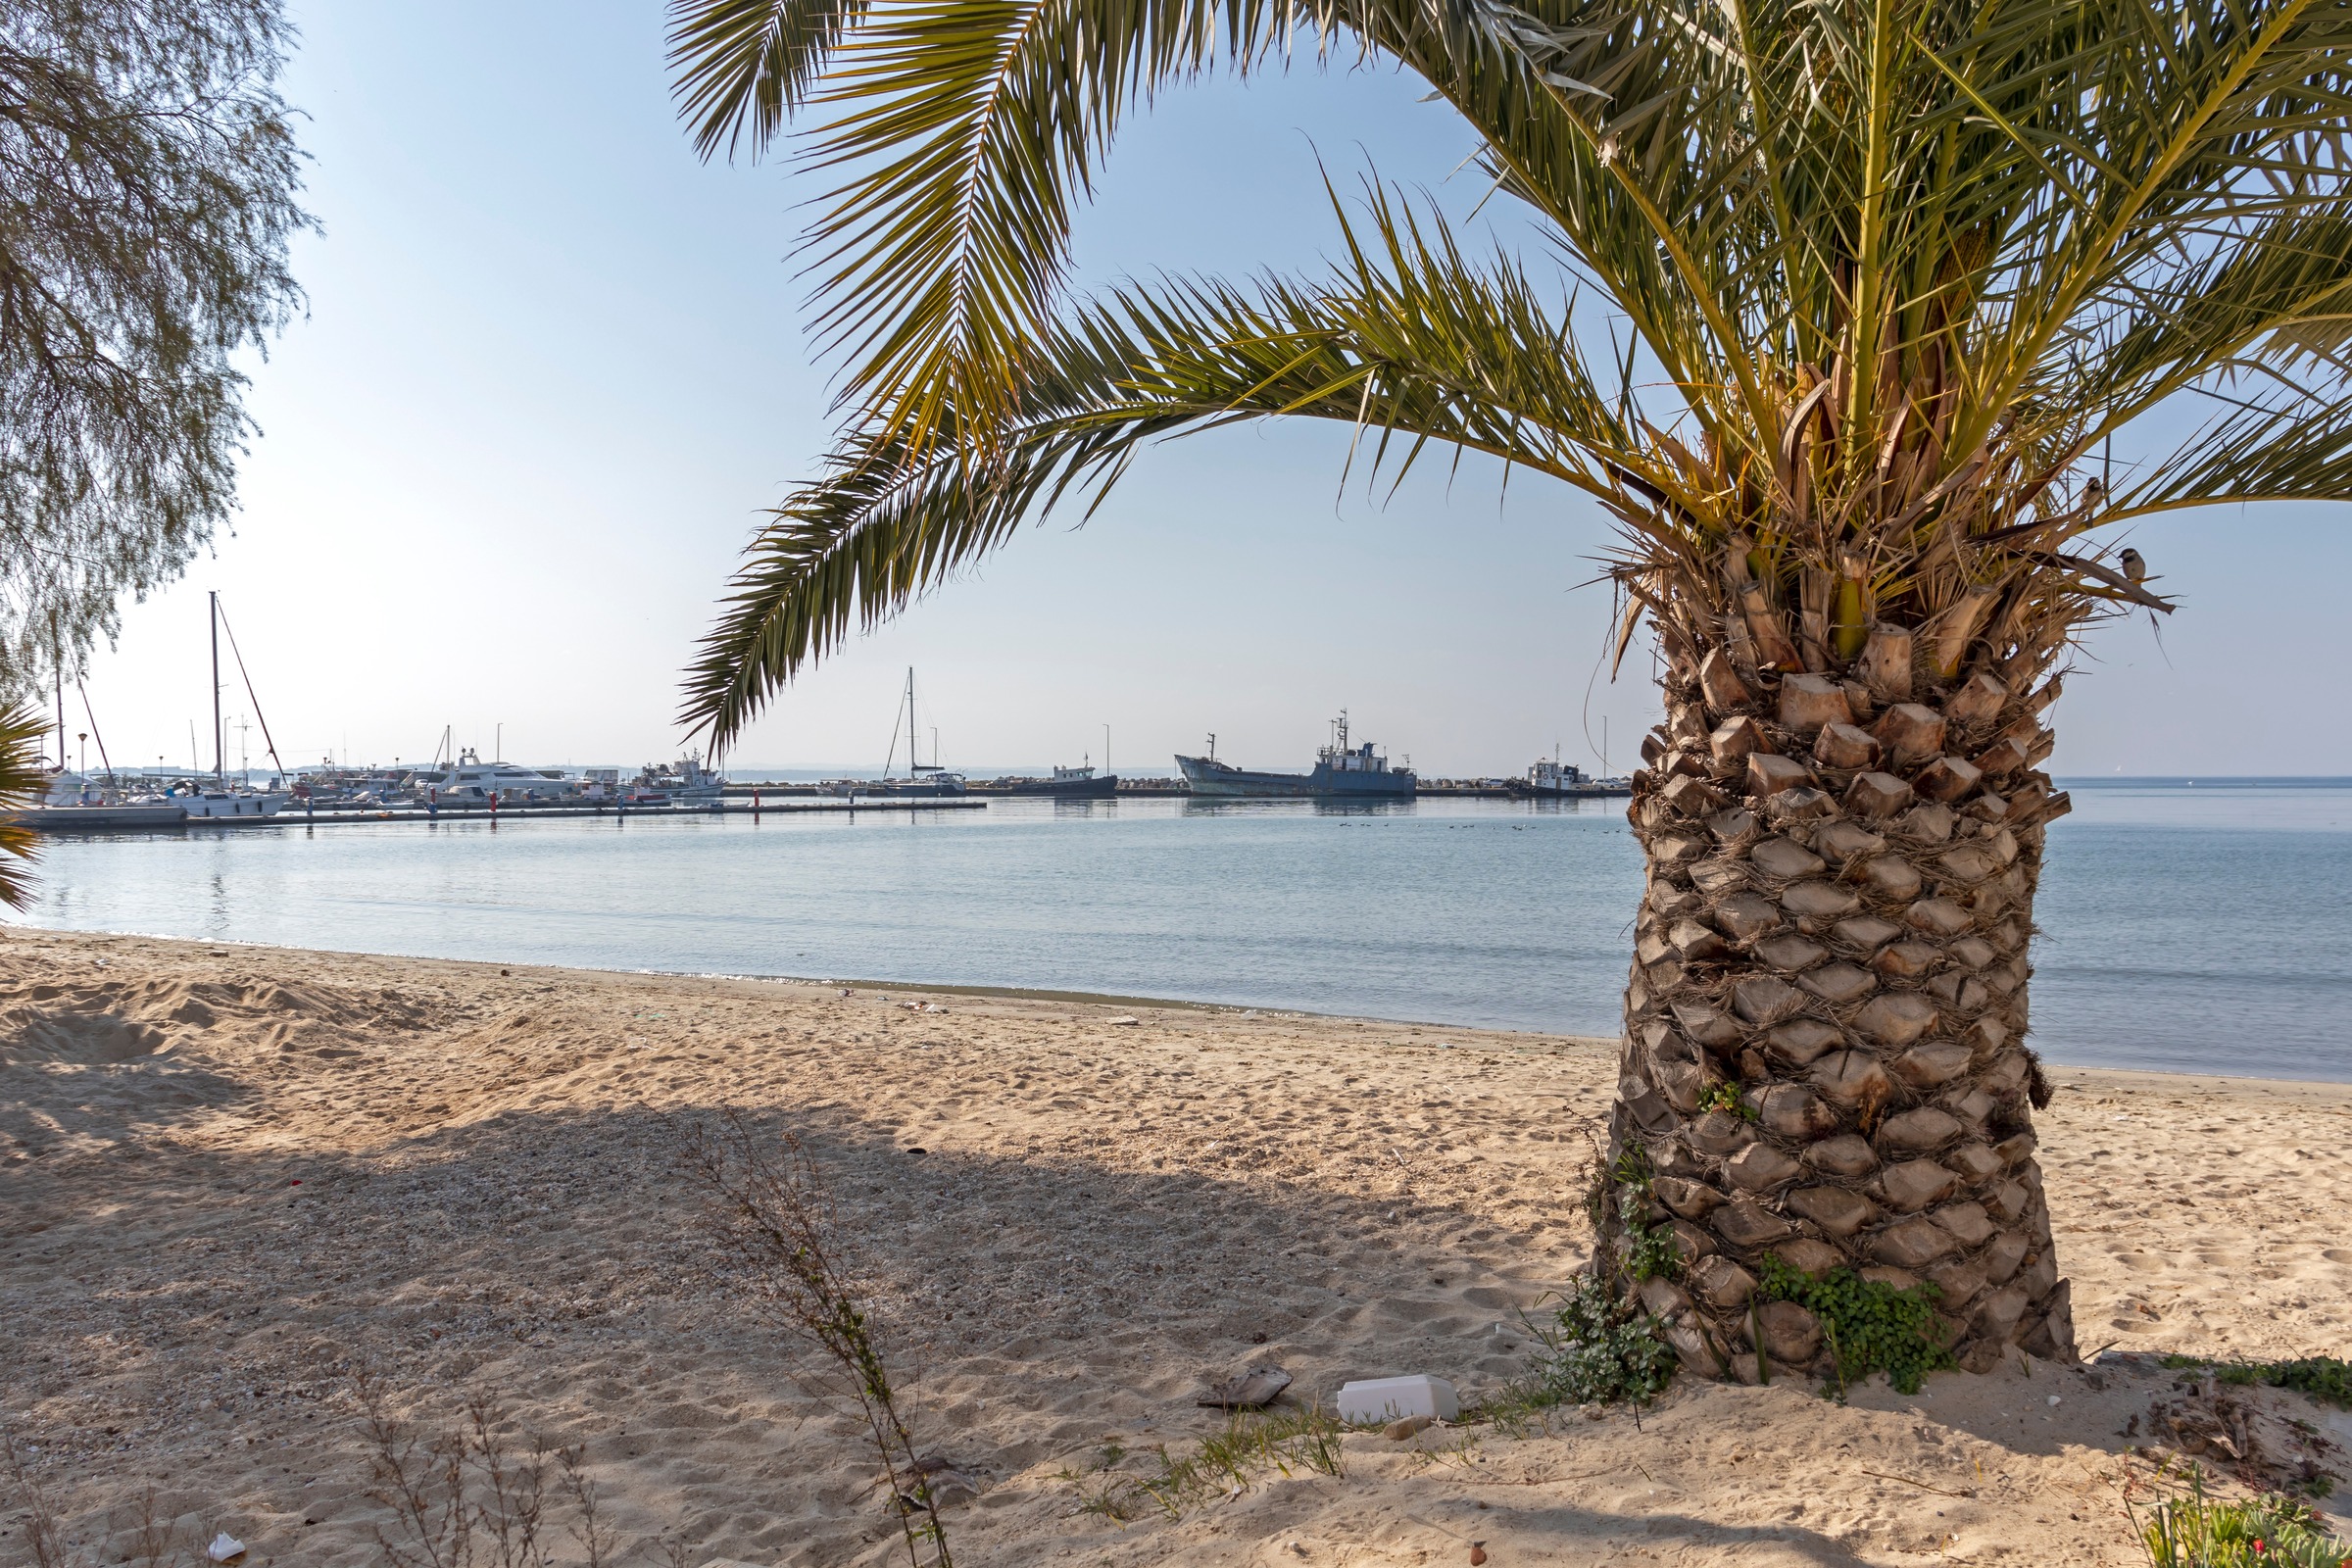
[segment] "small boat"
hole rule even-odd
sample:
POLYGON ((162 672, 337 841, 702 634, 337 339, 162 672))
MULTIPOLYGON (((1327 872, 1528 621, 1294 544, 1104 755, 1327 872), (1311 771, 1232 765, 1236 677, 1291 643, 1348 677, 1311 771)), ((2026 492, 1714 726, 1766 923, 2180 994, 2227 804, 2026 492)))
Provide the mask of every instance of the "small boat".
POLYGON ((178 785, 168 796, 187 821, 236 818, 253 819, 276 815, 288 802, 291 794, 280 791, 264 791, 220 785, 191 785, 185 786, 185 794, 178 785))
POLYGON ((281 782, 289 773, 278 757, 250 676, 219 602, 219 592, 207 592, 211 641, 212 699, 216 763, 211 781, 184 780, 165 792, 188 820, 266 818, 277 814, 292 795, 283 789, 256 791, 246 781, 233 786, 227 782, 225 764, 225 732, 220 710, 221 675, 219 655, 221 632, 228 629, 232 656, 269 748, 267 754, 277 766, 277 777, 281 782))
POLYGON ((1336 731, 1335 742, 1319 750, 1317 766, 1310 774, 1256 772, 1239 768, 1214 758, 1215 736, 1210 736, 1207 757, 1177 756, 1175 760, 1193 795, 1252 798, 1307 797, 1356 799, 1411 799, 1417 791, 1417 778, 1409 768, 1394 768, 1371 742, 1350 748, 1348 716, 1345 710, 1332 722, 1336 731))
POLYGON ((155 794, 132 795, 71 771, 56 772, 40 802, 10 814, 13 821, 45 833, 178 826, 185 818, 182 805, 155 794))
POLYGON ((701 753, 691 751, 676 763, 647 764, 630 784, 620 791, 620 804, 635 807, 708 807, 721 803, 724 781, 718 773, 705 766, 701 753))

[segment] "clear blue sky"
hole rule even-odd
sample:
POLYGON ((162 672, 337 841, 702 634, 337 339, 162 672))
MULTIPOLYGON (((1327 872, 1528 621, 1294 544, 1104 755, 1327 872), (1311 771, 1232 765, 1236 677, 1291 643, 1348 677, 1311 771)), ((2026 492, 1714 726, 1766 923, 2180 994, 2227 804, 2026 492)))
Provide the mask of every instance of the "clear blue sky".
MULTIPOLYGON (((311 311, 255 369, 251 408, 264 429, 243 468, 243 517, 177 588, 127 611, 120 650, 99 656, 89 689, 117 763, 184 760, 206 706, 204 589, 221 590, 286 760, 422 758, 442 731, 522 761, 634 762, 676 753, 675 679, 757 515, 826 448, 829 365, 815 364, 790 250, 817 182, 779 165, 699 166, 670 114, 655 0, 629 4, 296 6, 304 38, 285 90, 309 116, 310 203, 325 229, 297 248, 311 311)), ((1432 466, 1392 498, 1336 489, 1346 432, 1297 422, 1191 441, 1151 454, 1083 531, 1052 522, 789 690, 734 755, 741 764, 878 765, 906 666, 914 665, 949 763, 983 769, 1077 760, 1111 723, 1117 769, 1159 772, 1214 729, 1221 754, 1252 765, 1304 766, 1336 710, 1428 774, 1515 771, 1553 747, 1588 764, 1607 714, 1620 766, 1653 708, 1642 670, 1594 682, 1609 602, 1586 582, 1609 536, 1592 506, 1523 477, 1503 494, 1491 465, 1432 466)), ((2144 619, 2096 631, 2060 713, 2061 771, 2352 773, 2335 668, 2352 550, 2344 506, 2176 518, 2140 527, 2135 541, 2186 605, 2157 647, 2144 619)), ((1173 94, 1120 144, 1076 240, 1083 285, 1140 271, 1314 267, 1336 238, 1316 165, 1416 184, 1458 215, 1478 200, 1466 131, 1408 79, 1310 67, 1245 91, 1226 82, 1173 94)))

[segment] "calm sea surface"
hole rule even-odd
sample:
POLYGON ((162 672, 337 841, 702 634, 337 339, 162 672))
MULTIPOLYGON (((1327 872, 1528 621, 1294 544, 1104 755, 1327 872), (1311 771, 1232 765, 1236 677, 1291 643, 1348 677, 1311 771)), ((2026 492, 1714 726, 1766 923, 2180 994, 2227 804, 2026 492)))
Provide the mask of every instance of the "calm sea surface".
MULTIPOLYGON (((985 810, 787 817, 610 818, 185 832, 49 841, 28 924, 394 954, 625 969, 829 977, 1087 991, 1544 1031, 1614 1034, 1641 871, 1619 803, 1422 802, 1389 808, 1146 800, 1103 803, 993 802, 985 810)), ((2352 1081, 2352 781, 2130 781, 2074 785, 2075 814, 2055 825, 2039 906, 2034 1043, 2059 1062, 2352 1081)))

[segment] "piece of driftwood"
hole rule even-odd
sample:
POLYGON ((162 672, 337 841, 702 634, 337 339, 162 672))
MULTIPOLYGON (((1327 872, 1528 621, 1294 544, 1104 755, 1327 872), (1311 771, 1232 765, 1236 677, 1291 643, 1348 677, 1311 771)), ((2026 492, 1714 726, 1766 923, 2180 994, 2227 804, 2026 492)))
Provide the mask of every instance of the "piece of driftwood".
POLYGON ((1264 1407, 1279 1396, 1293 1382, 1292 1374, 1270 1364, 1250 1367, 1209 1388, 1197 1401, 1198 1405, 1229 1409, 1249 1409, 1264 1407))

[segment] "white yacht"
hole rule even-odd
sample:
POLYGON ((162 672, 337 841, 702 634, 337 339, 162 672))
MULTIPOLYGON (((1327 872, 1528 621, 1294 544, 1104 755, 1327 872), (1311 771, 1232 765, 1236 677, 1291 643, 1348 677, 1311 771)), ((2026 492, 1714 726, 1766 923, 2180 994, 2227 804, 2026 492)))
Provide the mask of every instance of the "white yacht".
POLYGON ((431 804, 463 804, 495 800, 505 803, 550 803, 573 800, 579 792, 576 782, 564 776, 560 769, 537 769, 501 761, 483 762, 473 750, 464 750, 455 763, 416 770, 409 780, 411 791, 431 804))

